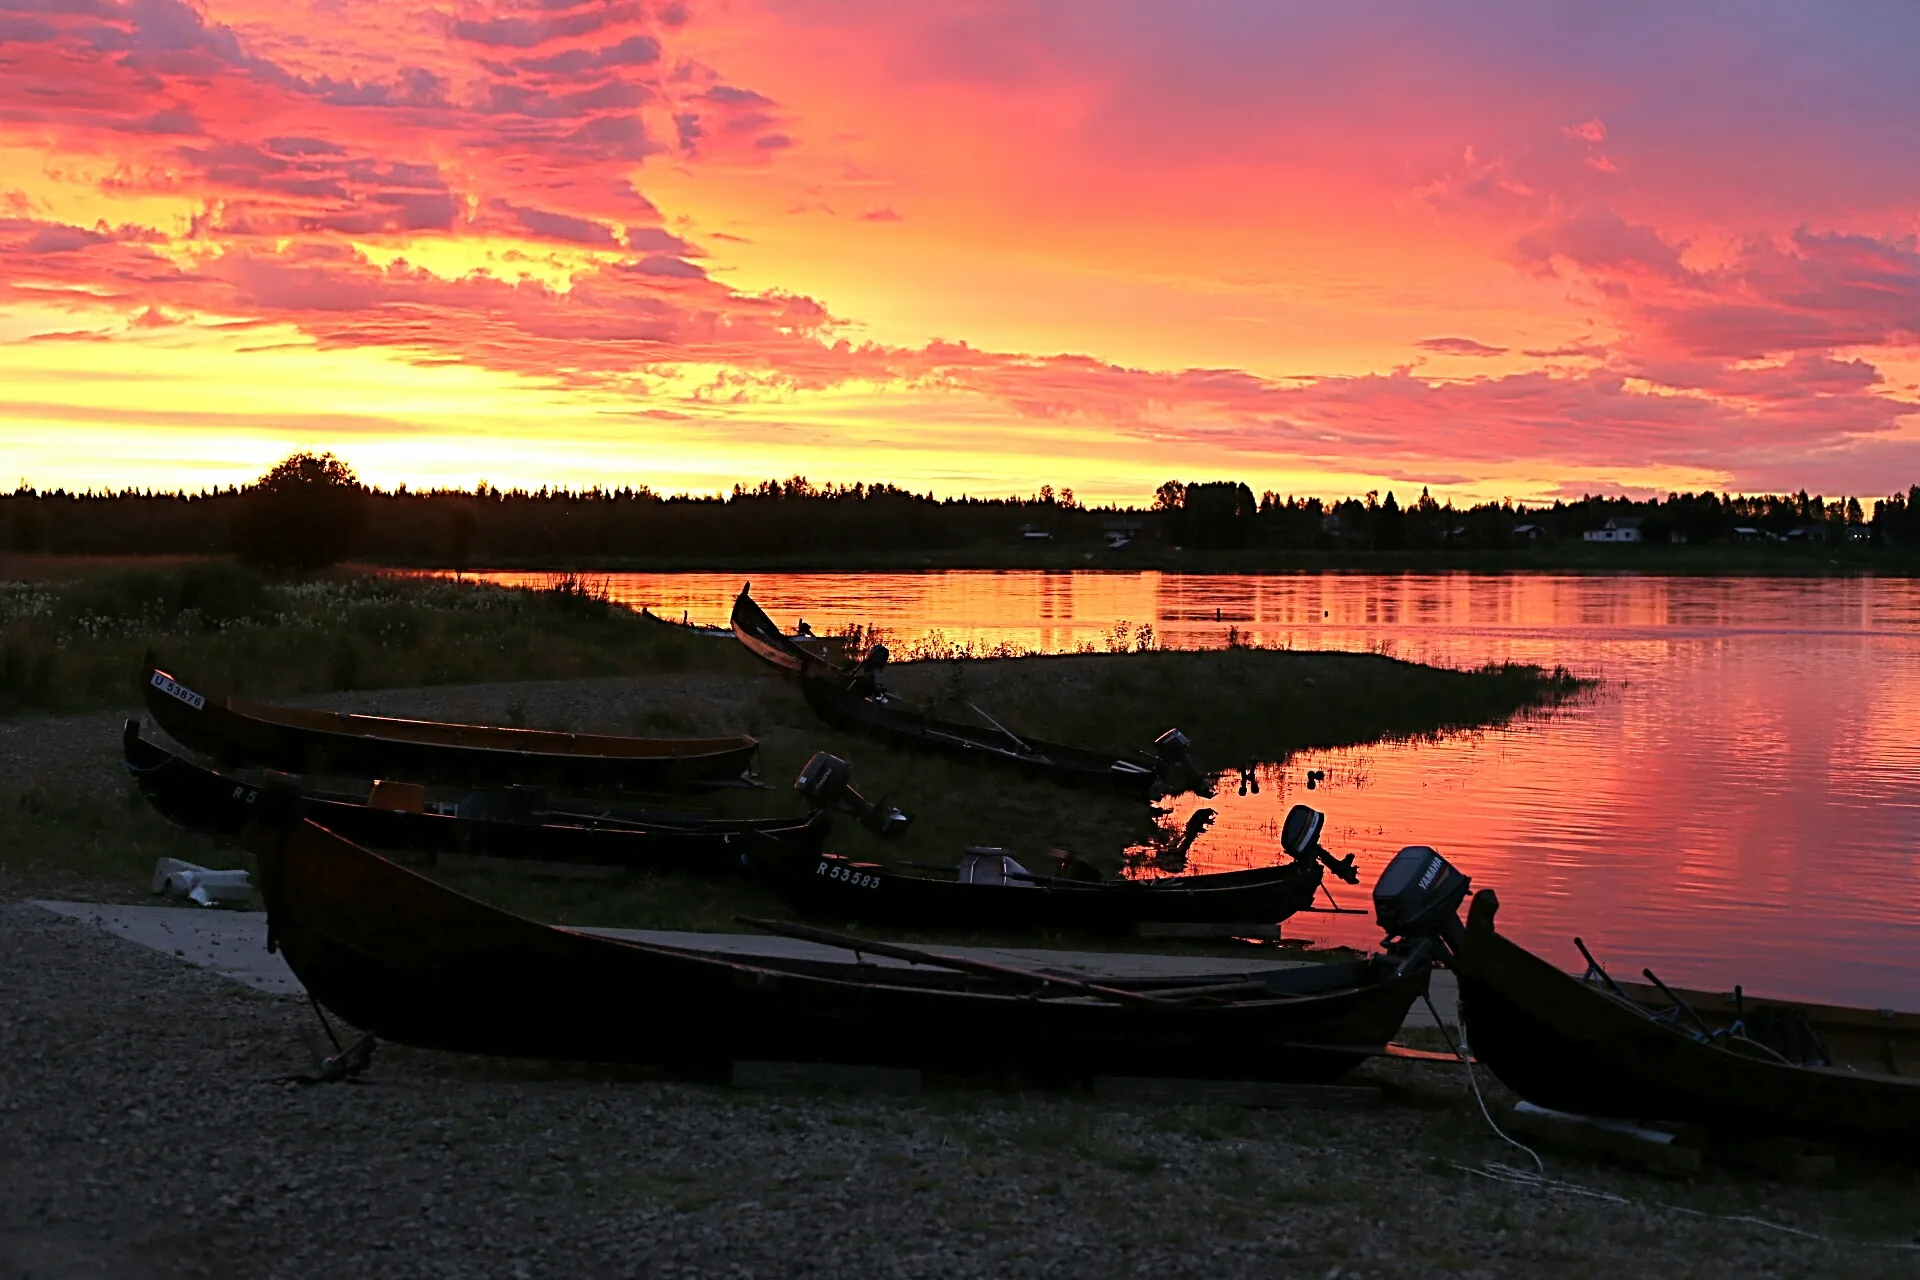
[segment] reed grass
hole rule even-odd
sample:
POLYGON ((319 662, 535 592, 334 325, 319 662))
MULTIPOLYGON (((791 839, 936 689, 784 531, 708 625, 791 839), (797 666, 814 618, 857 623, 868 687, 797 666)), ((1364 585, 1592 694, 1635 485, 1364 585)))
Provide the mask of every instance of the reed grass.
POLYGON ((282 696, 370 688, 619 675, 704 668, 749 669, 744 655, 668 633, 609 601, 593 581, 560 574, 546 589, 508 588, 425 579, 354 575, 277 583, 229 563, 191 562, 163 569, 121 569, 68 582, 0 584, 0 716, 132 705, 135 677, 147 649, 223 691, 260 696, 282 696))

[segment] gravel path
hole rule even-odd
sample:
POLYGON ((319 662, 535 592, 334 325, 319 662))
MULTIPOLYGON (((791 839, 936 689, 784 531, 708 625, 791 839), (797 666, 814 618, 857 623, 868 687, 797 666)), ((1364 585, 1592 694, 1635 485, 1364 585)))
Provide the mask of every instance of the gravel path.
MULTIPOLYGON (((1498 1156, 1465 1103, 1458 1076, 1383 1072, 1380 1081, 1418 1088, 1379 1110, 1272 1112, 1128 1109, 1075 1098, 942 1089, 909 1100, 766 1094, 546 1064, 491 1062, 382 1046, 366 1085, 303 1087, 277 1079, 306 1068, 296 1031, 310 1016, 298 1001, 257 994, 23 903, 0 903, 0 1280, 188 1276, 1181 1276, 1664 1275, 1914 1274, 1912 1256, 1850 1252, 1666 1212, 1495 1188, 1450 1167, 1498 1156)), ((1640 1181, 1633 1192, 1817 1224, 1846 1195, 1739 1182, 1682 1187, 1640 1181)), ((1626 1189, 1629 1175, 1560 1163, 1561 1172, 1591 1184, 1626 1189)))

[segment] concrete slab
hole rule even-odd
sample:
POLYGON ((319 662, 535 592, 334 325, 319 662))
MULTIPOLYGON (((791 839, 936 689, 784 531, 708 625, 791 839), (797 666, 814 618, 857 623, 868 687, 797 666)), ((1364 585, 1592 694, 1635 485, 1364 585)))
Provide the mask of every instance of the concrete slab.
POLYGON ((32 900, 32 905, 93 926, 259 990, 277 994, 301 995, 305 990, 280 956, 266 952, 266 913, 233 910, 32 900))
MULTIPOLYGON (((280 994, 299 994, 304 990, 280 956, 266 952, 266 913, 234 910, 33 900, 33 905, 78 920, 259 990, 280 994)), ((944 953, 1066 976, 1176 977, 1227 982, 1268 970, 1313 962, 1282 959, 1267 960, 998 947, 930 947, 944 953)), ((846 960, 848 951, 827 945, 771 935, 595 928, 580 931, 740 959, 758 957, 833 962, 846 960)), ((1435 972, 1432 989, 1434 1003, 1450 1025, 1455 1021, 1456 990, 1451 973, 1435 972)), ((1436 1025, 1426 1006, 1417 1004, 1404 1025, 1410 1028, 1436 1025)), ((866 954, 866 963, 907 969, 908 962, 866 954)))

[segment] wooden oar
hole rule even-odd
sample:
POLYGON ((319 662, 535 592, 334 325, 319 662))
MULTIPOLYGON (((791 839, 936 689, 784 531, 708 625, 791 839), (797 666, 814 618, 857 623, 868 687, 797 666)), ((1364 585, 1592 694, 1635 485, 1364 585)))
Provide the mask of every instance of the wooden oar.
POLYGON ((995 977, 1013 979, 1065 988, 1111 1000, 1165 1006, 1178 1003, 1157 996, 1105 986, 1077 979, 1018 968, 1013 966, 937 953, 815 928, 790 922, 735 916, 738 921, 774 934, 925 965, 995 977))
POLYGON ((975 704, 970 701, 966 704, 994 728, 1009 738, 1021 753, 1029 755, 1033 754, 1033 748, 1017 735, 1008 730, 990 715, 975 704))

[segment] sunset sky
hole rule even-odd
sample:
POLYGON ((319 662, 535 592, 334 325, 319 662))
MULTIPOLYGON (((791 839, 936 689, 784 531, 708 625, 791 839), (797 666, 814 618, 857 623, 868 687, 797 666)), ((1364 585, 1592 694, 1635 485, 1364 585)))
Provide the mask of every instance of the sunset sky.
POLYGON ((1232 477, 1288 493, 1433 492, 1456 500, 1706 488, 1880 494, 1920 480, 1920 10, 1906 4, 1361 4, 776 0, 417 4, 410 0, 0 0, 0 485, 177 487, 246 481, 293 448, 331 448, 376 484, 612 484, 701 491, 787 474, 991 495, 1069 485, 1085 498, 1143 501, 1162 479, 1232 477))

